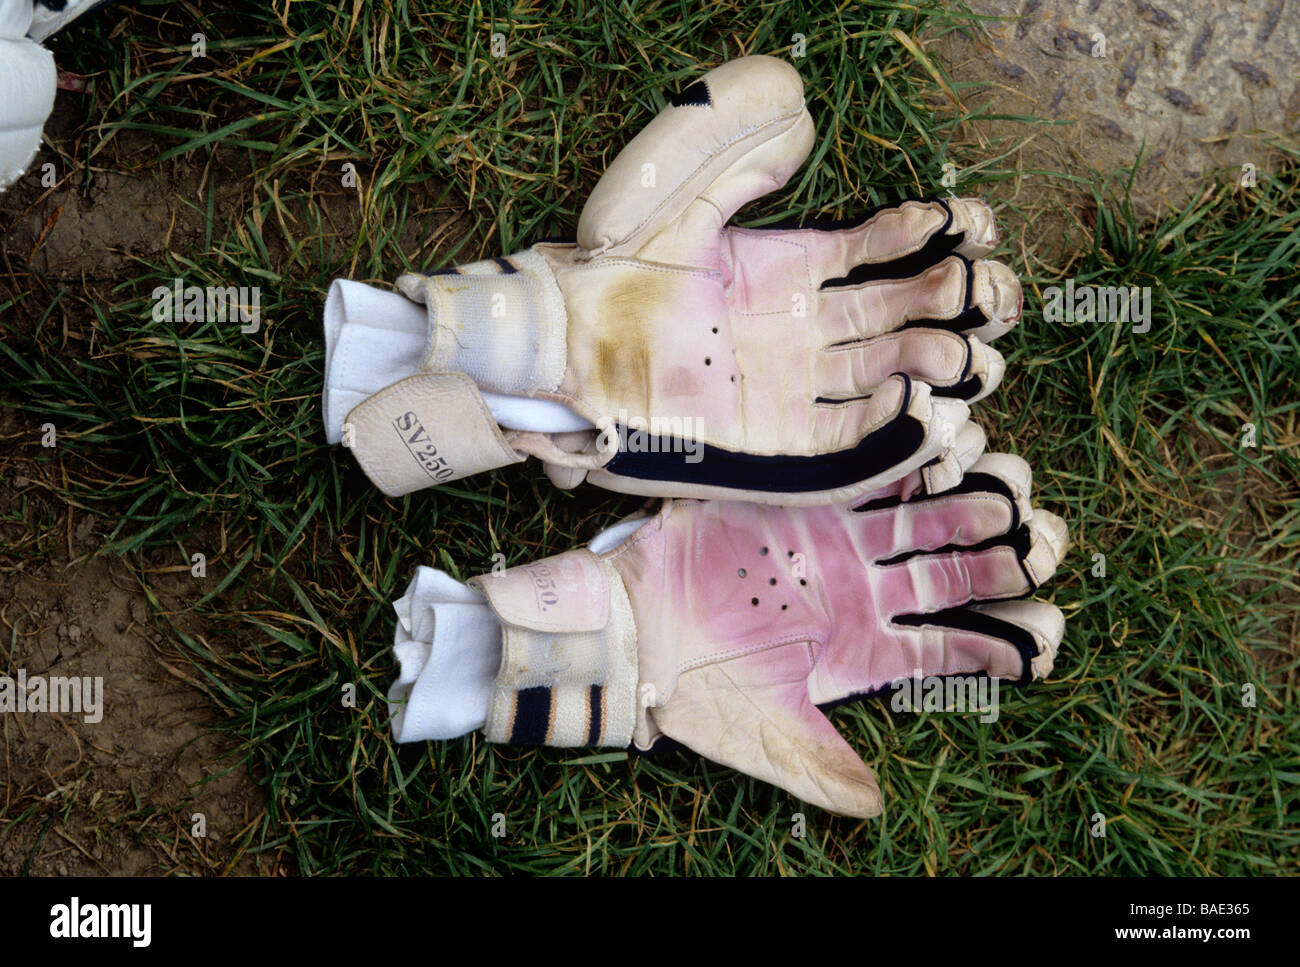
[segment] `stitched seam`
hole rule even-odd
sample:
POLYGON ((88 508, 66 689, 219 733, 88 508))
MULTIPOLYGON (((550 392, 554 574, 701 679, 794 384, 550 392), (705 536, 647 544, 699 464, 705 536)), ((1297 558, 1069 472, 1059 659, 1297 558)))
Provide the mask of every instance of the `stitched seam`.
MULTIPOLYGON (((1013 502, 1003 495, 982 492, 973 494, 963 494, 946 498, 939 496, 927 501, 917 501, 913 503, 963 503, 978 504, 984 502, 1001 502, 1014 511, 1016 510, 1013 502)), ((861 519, 865 519, 888 511, 891 515, 901 507, 906 507, 909 502, 905 501, 901 504, 858 513, 861 519)), ((1008 536, 1006 535, 991 535, 996 536, 1008 536)))
POLYGON ((732 659, 800 642, 807 642, 824 646, 826 641, 822 636, 803 633, 792 633, 749 646, 730 649, 720 652, 714 652, 696 659, 680 662, 677 669, 679 675, 687 671, 707 665, 732 659))
MULTIPOLYGON (((814 301, 819 295, 813 281, 808 245, 791 240, 772 237, 768 241, 791 246, 801 250, 804 264, 806 289, 811 295, 810 302, 814 301)), ((791 309, 781 309, 767 312, 756 312, 746 311, 740 312, 732 311, 732 315, 749 318, 757 318, 765 316, 791 316, 791 309)), ((816 311, 814 305, 808 305, 807 312, 811 315, 816 311)))
POLYGON ((609 257, 601 256, 599 259, 580 264, 575 264, 572 268, 579 271, 596 271, 612 265, 623 266, 639 270, 707 279, 714 279, 719 273, 710 270, 666 265, 625 257, 609 257))

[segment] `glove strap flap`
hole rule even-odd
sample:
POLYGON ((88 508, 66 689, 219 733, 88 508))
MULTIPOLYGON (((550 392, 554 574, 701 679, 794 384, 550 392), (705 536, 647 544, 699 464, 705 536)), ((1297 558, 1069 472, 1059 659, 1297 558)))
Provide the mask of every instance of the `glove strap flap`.
POLYGON ((484 592, 503 626, 501 669, 495 684, 484 733, 489 741, 560 746, 630 745, 634 725, 637 672, 636 630, 626 591, 616 570, 584 548, 507 571, 473 578, 470 583, 484 592))
POLYGON ((397 496, 524 460, 525 456, 514 450, 492 416, 474 382, 463 373, 422 373, 403 379, 368 398, 350 412, 344 424, 344 443, 350 446, 369 479, 388 496, 397 496))

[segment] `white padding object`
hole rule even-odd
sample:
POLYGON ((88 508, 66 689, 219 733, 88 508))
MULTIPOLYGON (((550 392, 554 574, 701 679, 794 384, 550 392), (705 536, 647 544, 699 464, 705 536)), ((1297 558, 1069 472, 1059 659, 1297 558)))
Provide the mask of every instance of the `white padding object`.
MULTIPOLYGON (((40 147, 43 126, 52 110, 57 86, 57 73, 52 55, 36 42, 20 37, 0 37, 0 126, 0 191, 17 181, 27 169, 40 147)), ((6 21, 14 15, 7 11, 0 20, 6 21)))
POLYGON ((481 594, 437 569, 419 567, 405 594, 393 603, 398 619, 393 649, 400 666, 399 676, 388 691, 394 739, 398 742, 452 739, 485 726, 494 680, 501 662, 501 625, 481 594))

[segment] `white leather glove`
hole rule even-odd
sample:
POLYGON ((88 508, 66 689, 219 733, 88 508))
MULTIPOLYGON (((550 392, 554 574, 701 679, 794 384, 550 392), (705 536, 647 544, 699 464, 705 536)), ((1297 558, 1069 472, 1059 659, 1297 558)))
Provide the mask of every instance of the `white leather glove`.
MULTIPOLYGON (((575 244, 540 244, 512 256, 398 280, 398 289, 428 312, 424 338, 396 381, 358 403, 341 423, 362 468, 384 492, 396 496, 538 455, 557 484, 570 487, 584 478, 611 490, 656 496, 710 497, 792 505, 853 501, 923 466, 934 491, 961 479, 951 449, 974 401, 991 391, 1003 374, 1003 358, 986 344, 1019 321, 1021 286, 1006 266, 983 259, 997 241, 991 211, 979 201, 928 199, 881 208, 851 227, 748 231, 725 224, 743 204, 785 184, 812 148, 813 127, 796 69, 771 57, 747 57, 724 64, 690 85, 616 157, 582 211, 575 244), (560 404, 588 431, 503 429, 493 395, 560 404)), ((348 355, 330 351, 328 386, 348 355)), ((327 423, 340 424, 330 411, 340 396, 326 400, 327 423)))

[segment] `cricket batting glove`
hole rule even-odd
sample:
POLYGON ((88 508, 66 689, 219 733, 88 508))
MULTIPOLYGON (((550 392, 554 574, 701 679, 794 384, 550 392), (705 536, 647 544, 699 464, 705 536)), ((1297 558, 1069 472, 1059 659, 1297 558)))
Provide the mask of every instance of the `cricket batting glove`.
POLYGON ((952 450, 971 403, 989 393, 1003 376, 1003 357, 986 344, 1019 322, 1022 288, 1009 268, 984 258, 998 241, 990 208, 978 200, 925 199, 883 207, 850 225, 828 228, 746 230, 726 224, 742 205, 784 185, 811 152, 814 131, 798 71, 782 60, 755 55, 726 63, 687 86, 613 161, 582 209, 575 244, 539 244, 514 255, 396 281, 405 298, 346 281, 335 282, 326 305, 327 367, 324 407, 328 438, 349 444, 372 482, 396 496, 536 456, 561 487, 586 479, 609 490, 653 496, 736 499, 784 505, 851 503, 923 466, 935 490, 961 479, 952 450))
POLYGON ((400 619, 394 648, 402 670, 389 695, 397 741, 450 737, 481 727, 489 741, 560 746, 630 746, 647 751, 661 736, 835 813, 868 819, 882 812, 882 797, 875 775, 824 714, 825 708, 933 676, 986 676, 1021 684, 1049 673, 1063 634, 1064 614, 1050 603, 1024 600, 1051 576, 1064 557, 1068 537, 1062 519, 1030 506, 1030 467, 1015 455, 981 456, 959 485, 940 494, 881 494, 857 507, 774 508, 743 502, 668 501, 653 517, 623 521, 581 549, 462 583, 423 567, 396 608, 400 619))

